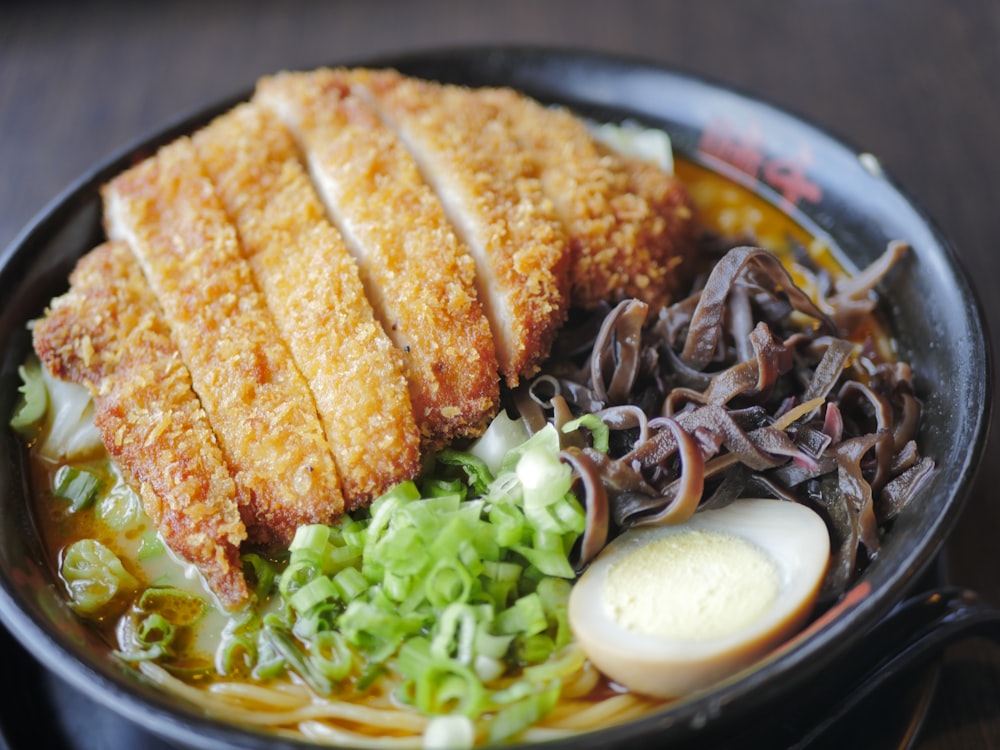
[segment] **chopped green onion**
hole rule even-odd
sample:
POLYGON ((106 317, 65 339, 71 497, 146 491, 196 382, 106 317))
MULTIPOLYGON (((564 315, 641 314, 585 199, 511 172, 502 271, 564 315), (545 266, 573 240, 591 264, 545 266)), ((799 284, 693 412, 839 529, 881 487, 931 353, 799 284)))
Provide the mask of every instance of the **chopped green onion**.
POLYGON ((505 547, 511 547, 520 542, 526 532, 527 523, 524 514, 516 504, 499 503, 493 503, 489 511, 489 520, 493 527, 495 538, 499 545, 505 547))
POLYGON ((263 630, 258 634, 257 643, 257 658, 251 675, 256 679, 266 681, 279 677, 286 672, 287 664, 282 652, 278 649, 272 636, 273 630, 263 630))
POLYGON ((520 545, 512 547, 521 554, 535 567, 545 575, 567 578, 573 578, 575 574, 567 559, 564 551, 559 547, 539 548, 520 545))
MULTIPOLYGON (((584 527, 585 513, 571 491, 572 468, 559 459, 559 433, 551 425, 529 438, 520 424, 509 420, 504 430, 522 436, 500 456, 450 450, 441 452, 418 480, 403 482, 376 499, 367 511, 333 526, 305 525, 296 531, 286 566, 277 579, 278 598, 262 618, 254 655, 234 637, 229 654, 216 655, 223 669, 249 669, 262 680, 291 670, 323 694, 355 674, 354 690, 364 691, 386 671, 403 678, 397 699, 413 704, 428 716, 459 715, 475 720, 474 735, 510 736, 521 730, 524 717, 546 710, 548 696, 558 689, 570 661, 549 672, 527 672, 558 658, 569 637, 566 605, 572 572, 568 554, 584 527)), ((248 557, 247 568, 258 566, 248 557)))
POLYGON ((358 598, 369 588, 370 584, 358 570, 354 568, 345 568, 335 575, 334 580, 342 593, 342 598, 346 601, 351 601, 358 598))
POLYGON ((103 487, 101 479, 91 472, 68 465, 63 465, 57 471, 54 478, 54 495, 70 502, 70 512, 76 512, 91 506, 103 487))
POLYGON ((297 528, 293 539, 288 548, 291 553, 291 559, 295 561, 306 560, 317 562, 321 561, 328 541, 330 537, 330 527, 320 524, 302 525, 297 528))
POLYGON ((414 589, 414 576, 410 575, 400 575, 390 571, 385 571, 381 584, 383 592, 387 598, 393 601, 401 603, 409 599, 414 589))
POLYGON ((571 589, 571 584, 563 578, 547 577, 539 581, 536 588, 536 592, 541 600, 543 608, 550 620, 555 622, 556 626, 555 644, 557 649, 567 645, 572 637, 568 616, 568 602, 571 589))
POLYGON ((176 627, 170 620, 157 612, 153 612, 144 616, 140 621, 136 630, 136 641, 146 650, 157 649, 162 652, 168 652, 176 634, 176 627))
POLYGON ((373 601, 357 600, 350 602, 339 620, 340 629, 350 644, 376 662, 382 661, 392 655, 402 642, 408 637, 420 632, 424 624, 422 618, 416 615, 402 615, 388 602, 377 599, 373 601))
POLYGON ((466 474, 475 494, 482 495, 487 491, 489 485, 494 479, 493 474, 485 461, 471 453, 449 449, 444 449, 437 454, 437 460, 441 463, 460 467, 466 474))
POLYGON ((338 546, 332 545, 327 545, 323 561, 322 568, 328 575, 332 575, 343 569, 350 567, 360 567, 362 560, 362 548, 351 545, 338 546))
POLYGON ((583 667, 586 657, 582 649, 578 647, 565 647, 553 656, 542 663, 532 664, 524 668, 523 675, 526 680, 538 683, 565 678, 576 672, 583 667))
POLYGON ((249 674, 257 662, 257 650, 255 640, 244 635, 233 635, 225 639, 218 650, 216 656, 216 671, 225 676, 233 676, 249 674))
POLYGON ((318 633, 311 643, 311 650, 310 655, 314 664, 319 671, 332 681, 337 682, 341 681, 349 675, 353 666, 353 655, 344 638, 339 632, 329 630, 318 633))
POLYGON ((467 600, 471 591, 472 579, 465 567, 456 559, 440 558, 428 573, 424 583, 424 591, 429 602, 434 606, 443 608, 452 602, 463 602, 467 600))
POLYGON ((279 628, 267 627, 261 634, 283 658, 286 665, 301 677, 318 693, 322 695, 330 695, 333 691, 333 686, 327 677, 301 649, 292 635, 279 628))
POLYGON ((415 637, 404 644, 400 650, 397 667, 410 684, 409 691, 417 708, 427 715, 448 714, 463 714, 470 717, 477 715, 484 710, 486 694, 480 681, 470 669, 452 660, 434 657, 430 644, 425 638, 415 637))
POLYGON ((504 658, 514 638, 514 635, 496 635, 489 632, 489 623, 483 621, 479 623, 476 635, 474 650, 479 654, 496 660, 500 660, 504 658))
POLYGON ((243 564, 244 575, 258 599, 262 599, 271 593, 276 577, 274 565, 256 553, 246 553, 240 557, 243 564))
MULTIPOLYGON (((110 489, 99 497, 94 508, 94 514, 101 522, 117 530, 125 530, 142 527, 145 518, 140 497, 125 481, 116 470, 114 482, 110 489)), ((115 470, 113 463, 111 468, 115 470)))
POLYGON ((510 634, 522 634, 526 636, 531 636, 542 632, 547 628, 548 623, 540 597, 535 592, 521 597, 515 601, 514 605, 499 613, 496 620, 497 628, 501 633, 510 634))
POLYGON ((307 612, 314 607, 324 602, 339 598, 339 590, 332 580, 324 575, 312 579, 294 592, 288 600, 289 605, 295 610, 301 613, 307 612))
POLYGON ((521 679, 514 682, 501 690, 493 692, 492 699, 495 706, 501 706, 514 703, 534 693, 537 688, 529 681, 521 679))
POLYGON ((518 645, 517 654, 518 659, 521 663, 528 664, 538 664, 543 662, 551 656, 555 650, 555 643, 552 637, 544 633, 539 633, 520 640, 518 645))
POLYGON ((140 546, 137 555, 137 560, 146 560, 158 556, 164 552, 165 546, 160 536, 154 531, 149 530, 143 533, 140 540, 140 546))
POLYGON ((307 642, 317 636, 322 632, 334 630, 336 626, 336 620, 343 611, 343 604, 338 600, 325 600, 315 605, 304 613, 299 613, 292 626, 292 632, 298 637, 307 642))
POLYGON ((605 454, 609 451, 610 434, 610 430, 607 424, 602 421, 596 414, 588 413, 566 423, 562 427, 562 431, 568 433, 583 427, 590 431, 592 436, 593 448, 598 451, 605 454))
POLYGON ((453 479, 431 477, 424 480, 421 485, 422 496, 426 498, 432 498, 446 496, 458 496, 459 500, 464 500, 468 493, 468 487, 462 480, 457 478, 453 479))
POLYGON ((548 685, 538 692, 506 707, 498 711, 490 726, 489 739, 490 744, 499 743, 512 737, 535 723, 555 708, 560 692, 560 684, 556 682, 548 685))
POLYGON ((292 561, 279 577, 278 584, 279 591, 283 597, 287 598, 317 575, 322 574, 322 568, 313 561, 305 560, 303 561, 292 561))
POLYGON ((437 625, 437 631, 431 642, 430 649, 433 656, 448 658, 454 656, 460 664, 469 665, 473 659, 473 648, 476 642, 477 617, 472 607, 467 604, 451 604, 445 608, 437 625))

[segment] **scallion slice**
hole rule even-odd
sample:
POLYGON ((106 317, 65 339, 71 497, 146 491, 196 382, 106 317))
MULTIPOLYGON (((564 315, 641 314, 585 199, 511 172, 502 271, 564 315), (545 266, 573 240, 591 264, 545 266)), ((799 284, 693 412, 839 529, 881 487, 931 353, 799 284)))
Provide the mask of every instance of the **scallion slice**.
POLYGON ((76 512, 91 506, 103 487, 103 482, 99 477, 88 471, 69 465, 63 465, 58 469, 54 478, 53 495, 68 501, 70 505, 70 512, 76 512))
MULTIPOLYGON (((287 565, 277 578, 277 596, 259 621, 254 654, 235 637, 216 661, 226 671, 251 668, 256 678, 267 679, 288 669, 322 693, 338 689, 365 690, 385 672, 402 679, 397 699, 412 704, 429 716, 467 716, 477 736, 509 737, 523 729, 528 720, 548 710, 573 662, 559 658, 569 636, 566 605, 572 571, 567 554, 584 528, 584 513, 571 491, 571 467, 559 459, 559 434, 551 425, 487 463, 485 457, 456 450, 442 451, 417 480, 403 482, 375 500, 367 511, 348 516, 334 526, 310 525, 299 528, 289 549, 287 565), (559 668, 540 669, 556 659, 559 668)), ((268 570, 261 560, 247 557, 247 569, 268 570)))

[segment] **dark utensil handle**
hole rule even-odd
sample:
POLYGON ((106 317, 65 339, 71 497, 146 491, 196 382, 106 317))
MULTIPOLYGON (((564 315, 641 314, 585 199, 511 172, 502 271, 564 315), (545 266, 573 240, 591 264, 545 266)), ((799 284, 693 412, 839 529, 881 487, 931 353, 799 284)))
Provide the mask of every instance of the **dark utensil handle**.
POLYGON ((943 587, 929 590, 902 601, 863 638, 856 653, 852 655, 852 663, 869 666, 849 684, 839 701, 829 706, 824 718, 812 727, 792 748, 799 750, 809 747, 897 676, 927 662, 950 644, 966 637, 981 636, 1000 641, 1000 609, 988 603, 973 591, 955 587, 943 587))

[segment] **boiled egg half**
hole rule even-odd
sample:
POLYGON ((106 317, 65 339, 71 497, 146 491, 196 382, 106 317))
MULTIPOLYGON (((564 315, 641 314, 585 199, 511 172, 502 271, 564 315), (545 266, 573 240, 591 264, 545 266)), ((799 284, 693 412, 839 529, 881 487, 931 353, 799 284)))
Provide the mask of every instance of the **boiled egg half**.
POLYGON ((655 697, 674 698, 702 689, 745 668, 803 627, 810 614, 829 560, 830 544, 826 523, 812 510, 796 503, 771 499, 740 499, 723 508, 698 512, 682 524, 631 529, 619 536, 604 549, 574 585, 569 602, 569 621, 577 640, 592 663, 608 677, 631 690, 655 697))

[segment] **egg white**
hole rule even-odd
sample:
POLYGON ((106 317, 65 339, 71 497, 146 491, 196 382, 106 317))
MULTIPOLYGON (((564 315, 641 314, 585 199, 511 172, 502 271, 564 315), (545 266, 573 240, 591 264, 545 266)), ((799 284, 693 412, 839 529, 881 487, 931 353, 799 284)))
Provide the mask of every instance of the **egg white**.
MULTIPOLYGON (((705 688, 747 667, 800 629, 809 617, 828 563, 830 548, 827 526, 815 512, 800 504, 771 499, 741 499, 721 509, 698 512, 683 524, 634 529, 621 534, 602 551, 572 588, 569 604, 569 621, 576 638, 593 664, 607 676, 633 691, 657 697, 674 698, 705 688), (663 536, 701 531, 742 539, 758 548, 773 564, 778 584, 776 596, 758 617, 736 629, 722 628, 724 635, 707 634, 694 638, 675 638, 656 633, 656 627, 637 629, 624 626, 608 604, 608 574, 616 564, 663 536)), ((669 592, 650 591, 647 585, 642 594, 669 596, 669 592)))

